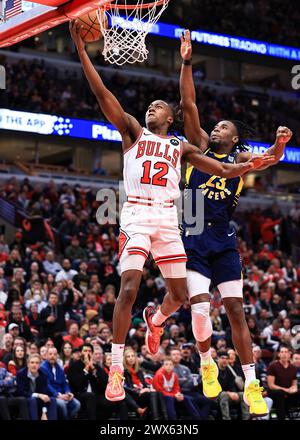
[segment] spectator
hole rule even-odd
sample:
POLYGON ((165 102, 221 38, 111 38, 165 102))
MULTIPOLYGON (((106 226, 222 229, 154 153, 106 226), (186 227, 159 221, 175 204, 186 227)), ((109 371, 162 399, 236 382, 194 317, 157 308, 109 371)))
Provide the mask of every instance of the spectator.
POLYGON ((4 289, 4 284, 3 280, 0 280, 0 303, 1 305, 5 305, 8 297, 8 295, 4 289))
POLYGON ((70 324, 69 329, 68 335, 64 336, 63 339, 64 342, 70 342, 73 348, 78 348, 82 346, 84 341, 83 340, 83 339, 79 337, 79 328, 78 324, 73 322, 73 323, 70 324))
POLYGON ((44 371, 48 378, 48 388, 52 397, 56 398, 58 413, 59 416, 64 420, 72 419, 76 416, 80 409, 80 402, 76 399, 74 397, 67 382, 64 372, 62 368, 58 363, 57 348, 49 348, 47 355, 47 360, 42 362, 41 366, 41 370, 44 371))
POLYGON ((37 354, 38 354, 38 347, 36 343, 34 342, 32 342, 28 344, 28 355, 37 354))
POLYGON ((238 406, 241 410, 243 420, 249 420, 249 412, 247 406, 244 401, 243 396, 243 392, 238 389, 235 383, 235 377, 232 373, 228 367, 229 363, 229 357, 227 351, 219 351, 218 354, 218 360, 219 374, 218 379, 222 389, 218 399, 223 420, 231 420, 230 407, 234 406, 238 406))
POLYGON ((80 290, 84 295, 88 289, 90 277, 87 272, 88 268, 88 265, 85 260, 79 263, 79 273, 74 276, 73 280, 75 288, 80 290))
POLYGON ((272 324, 267 327, 262 331, 261 336, 264 339, 265 343, 265 347, 273 351, 277 351, 278 348, 280 344, 280 335, 281 335, 279 330, 280 326, 280 321, 276 320, 273 320, 272 324))
MULTIPOLYGON (((67 247, 65 251, 65 257, 74 263, 72 264, 78 266, 81 260, 85 260, 87 256, 85 250, 80 246, 80 242, 77 236, 73 236, 71 240, 71 244, 67 247)), ((78 273, 74 274, 77 275, 77 274, 78 273)))
POLYGON ((103 324, 102 326, 103 327, 99 329, 99 336, 97 339, 102 347, 104 352, 111 351, 112 332, 111 331, 107 325, 103 324))
POLYGON ((21 370, 17 374, 17 392, 18 396, 26 397, 28 401, 31 420, 37 420, 41 419, 42 412, 44 412, 44 408, 47 408, 47 416, 48 420, 57 420, 57 409, 56 400, 50 397, 50 392, 49 392, 47 375, 40 369, 41 359, 38 354, 28 356, 27 367, 21 370))
POLYGON ((297 371, 297 386, 299 391, 300 389, 300 351, 293 353, 292 360, 292 362, 291 362, 294 367, 296 367, 297 371))
POLYGON ((14 269, 17 268, 21 268, 22 266, 22 261, 21 256, 18 250, 17 249, 13 249, 10 254, 9 257, 9 258, 6 262, 4 269, 5 276, 10 277, 12 277, 14 272, 14 269))
POLYGON ((62 342, 61 333, 66 330, 65 315, 66 312, 71 305, 74 297, 73 290, 69 288, 66 300, 62 303, 60 305, 57 293, 53 291, 50 294, 48 300, 48 306, 42 310, 40 318, 41 318, 43 333, 43 337, 46 338, 50 337, 54 339, 56 343, 58 350, 62 342))
POLYGON ((9 318, 9 322, 12 323, 8 325, 9 332, 11 331, 15 332, 15 336, 19 336, 24 338, 27 341, 32 341, 33 339, 33 334, 32 334, 29 326, 26 321, 26 314, 24 317, 21 307, 17 306, 19 307, 13 308, 12 309, 12 313, 11 311, 9 318), (16 329, 16 324, 18 328, 18 332, 16 329))
POLYGON ((252 352, 253 350, 253 356, 255 364, 255 367, 256 377, 264 387, 263 396, 266 403, 268 407, 269 413, 267 416, 262 417, 262 419, 268 420, 270 419, 270 415, 273 404, 273 400, 268 396, 268 392, 266 390, 267 386, 268 388, 267 381, 267 367, 265 363, 261 358, 262 354, 262 352, 259 346, 254 346, 252 352))
POLYGON ((72 358, 72 354, 73 348, 72 344, 69 342, 64 342, 62 345, 61 354, 60 359, 61 357, 62 363, 64 368, 68 366, 69 365, 72 358))
POLYGON ((101 166, 101 162, 100 160, 97 164, 97 167, 93 170, 93 174, 95 175, 102 176, 106 176, 107 174, 106 170, 101 166))
POLYGON ((151 419, 156 420, 160 419, 159 415, 160 413, 166 416, 166 410, 163 398, 160 392, 151 391, 151 389, 146 382, 144 375, 140 367, 138 359, 134 350, 130 348, 126 348, 124 352, 124 372, 125 380, 126 402, 132 408, 142 417, 148 407, 151 411, 151 419))
POLYGON ((24 397, 19 397, 15 396, 16 388, 16 381, 14 377, 4 368, 0 367, 0 420, 11 420, 10 410, 17 410, 19 418, 23 420, 29 420, 29 414, 28 410, 27 401, 24 397))
POLYGON ((220 317, 220 313, 218 308, 214 308, 211 313, 211 320, 213 329, 212 338, 213 343, 214 343, 220 339, 223 339, 225 334, 225 331, 223 330, 222 321, 220 317))
POLYGON ((267 385, 267 366, 263 359, 262 358, 262 351, 260 347, 258 346, 254 346, 252 350, 253 354, 253 358, 255 363, 255 368, 257 379, 258 377, 262 384, 266 389, 267 385))
POLYGON ((180 350, 173 347, 170 352, 170 356, 174 366, 174 372, 178 377, 180 389, 182 393, 186 399, 190 399, 195 407, 198 413, 198 419, 202 420, 207 418, 211 405, 211 401, 202 394, 200 394, 198 390, 196 391, 195 385, 193 377, 189 368, 181 364, 182 356, 180 350))
POLYGON ((6 356, 12 354, 13 340, 13 335, 9 334, 11 333, 6 333, 3 337, 2 343, 2 347, 0 350, 0 363, 5 357, 6 356))
POLYGON ((86 293, 83 306, 82 309, 84 314, 86 315, 88 311, 92 310, 96 312, 96 315, 99 314, 100 309, 100 305, 98 301, 97 300, 97 295, 95 291, 93 290, 88 290, 86 293))
POLYGON ((9 333, 12 337, 13 339, 18 336, 19 336, 19 326, 15 323, 13 323, 8 325, 7 329, 9 333))
POLYGON ((127 409, 124 402, 114 403, 106 400, 104 395, 106 386, 108 380, 107 376, 102 368, 94 365, 92 358, 93 354, 93 346, 90 344, 84 343, 81 348, 81 355, 79 360, 70 363, 67 373, 68 380, 72 391, 74 394, 75 398, 79 400, 81 404, 86 410, 88 419, 91 420, 96 420, 97 416, 99 418, 105 414, 107 416, 112 414, 114 408, 118 410, 122 413, 122 418, 127 418, 127 409))
POLYGON ((298 391, 297 378, 297 368, 290 363, 291 353, 288 347, 284 346, 281 346, 278 354, 279 360, 270 364, 267 371, 267 377, 270 397, 273 399, 275 408, 277 413, 278 419, 284 420, 290 407, 294 405, 299 406, 300 404, 300 392, 298 391))
POLYGON ((42 328, 42 323, 38 309, 38 304, 34 303, 32 303, 29 309, 28 318, 31 333, 35 338, 39 338, 42 328))
POLYGON ((93 356, 93 362, 94 364, 100 366, 102 369, 103 367, 103 350, 101 346, 97 343, 93 345, 94 349, 93 356))
POLYGON ((199 374, 199 366, 200 360, 199 362, 198 356, 192 354, 192 349, 193 345, 189 343, 185 344, 183 344, 181 350, 181 359, 180 364, 184 365, 184 366, 188 367, 192 374, 199 374))
POLYGON ((25 292, 24 297, 25 303, 25 307, 29 310, 32 304, 36 304, 37 308, 37 312, 40 313, 47 305, 45 292, 42 290, 40 280, 36 280, 32 283, 32 287, 25 292))
POLYGON ((8 363, 8 368, 7 366, 8 372, 13 375, 11 376, 16 376, 18 371, 26 367, 26 354, 24 349, 22 346, 18 346, 13 349, 12 359, 8 363))
POLYGON ((164 397, 167 410, 168 418, 170 420, 177 420, 176 403, 183 405, 186 411, 193 419, 198 420, 199 418, 199 413, 192 402, 192 399, 187 396, 185 396, 181 393, 179 383, 178 377, 174 371, 174 366, 173 362, 170 358, 166 358, 163 363, 163 365, 155 374, 153 381, 153 386, 157 391, 162 393, 164 397))
POLYGON ((91 319, 88 324, 88 332, 85 337, 85 339, 88 338, 93 338, 98 336, 98 322, 93 319, 91 319))
POLYGON ((104 304, 103 302, 102 308, 101 315, 102 313, 102 318, 106 323, 110 323, 112 322, 113 314, 114 309, 116 300, 115 287, 111 285, 107 285, 105 289, 104 300, 104 304))
MULTIPOLYGON (((238 358, 235 350, 233 349, 229 349, 227 350, 228 358, 228 364, 229 370, 231 366, 231 368, 235 374, 242 379, 243 377, 243 372, 241 366, 241 364, 239 358, 238 358)), ((241 389, 244 389, 244 382, 241 387, 241 389)), ((238 382, 236 378, 236 380, 236 385, 238 382)))
POLYGON ((63 280, 70 281, 68 280, 73 280, 74 276, 77 275, 78 272, 75 270, 71 268, 71 264, 69 259, 65 258, 63 261, 62 269, 56 274, 55 281, 57 282, 63 280))
POLYGON ((46 346, 42 346, 41 348, 40 346, 40 350, 39 352, 41 359, 41 361, 47 360, 47 358, 48 348, 46 346))
POLYGON ((62 271, 62 267, 61 266, 55 259, 54 253, 52 251, 48 251, 46 255, 46 258, 44 262, 43 261, 43 266, 46 273, 49 274, 53 275, 55 277, 58 273, 62 271))

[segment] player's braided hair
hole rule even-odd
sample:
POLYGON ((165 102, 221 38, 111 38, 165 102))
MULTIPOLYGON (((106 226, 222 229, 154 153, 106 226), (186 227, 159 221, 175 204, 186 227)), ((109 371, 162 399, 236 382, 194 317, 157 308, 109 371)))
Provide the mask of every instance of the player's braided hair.
POLYGON ((174 106, 175 105, 170 105, 170 107, 173 113, 173 118, 174 120, 172 124, 170 125, 169 130, 170 134, 177 136, 182 136, 184 133, 184 121, 183 112, 180 105, 174 106))
POLYGON ((237 151, 241 152, 250 150, 249 149, 249 144, 245 138, 254 137, 256 133, 255 130, 250 127, 250 126, 243 122, 238 120, 229 120, 236 128, 238 134, 239 140, 233 147, 233 151, 237 151))

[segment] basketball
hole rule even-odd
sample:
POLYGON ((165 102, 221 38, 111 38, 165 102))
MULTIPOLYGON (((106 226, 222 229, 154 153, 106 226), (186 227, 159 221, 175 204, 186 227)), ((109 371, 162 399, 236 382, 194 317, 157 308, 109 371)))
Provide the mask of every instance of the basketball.
MULTIPOLYGON (((102 38, 102 34, 99 20, 98 15, 96 10, 92 12, 78 18, 78 22, 82 25, 80 32, 82 39, 87 43, 98 41, 102 38)), ((102 22, 106 28, 107 27, 108 21, 104 11, 101 11, 100 14, 102 22)))

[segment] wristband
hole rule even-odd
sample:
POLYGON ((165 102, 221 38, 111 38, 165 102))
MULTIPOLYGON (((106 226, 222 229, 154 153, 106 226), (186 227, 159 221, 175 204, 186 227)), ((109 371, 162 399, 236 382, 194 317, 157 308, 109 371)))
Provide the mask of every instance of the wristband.
POLYGON ((183 60, 183 65, 184 65, 188 66, 192 64, 192 59, 188 59, 190 60, 183 60))

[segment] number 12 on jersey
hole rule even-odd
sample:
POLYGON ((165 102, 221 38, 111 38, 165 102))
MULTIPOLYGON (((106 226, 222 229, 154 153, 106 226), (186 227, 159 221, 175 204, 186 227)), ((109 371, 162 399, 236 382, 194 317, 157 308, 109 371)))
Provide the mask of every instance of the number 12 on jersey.
POLYGON ((167 185, 167 178, 165 178, 169 171, 169 166, 167 163, 161 162, 156 162, 153 167, 156 171, 157 169, 159 171, 153 175, 152 179, 150 178, 151 166, 152 165, 153 165, 151 161, 145 161, 142 165, 144 170, 143 175, 141 179, 141 183, 144 184, 151 184, 153 185, 166 187, 167 185))

